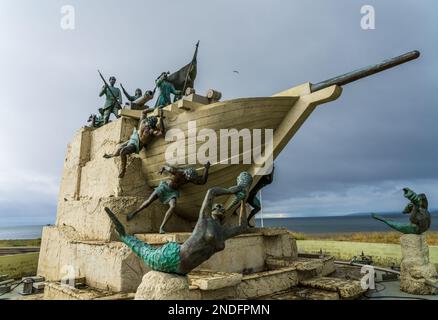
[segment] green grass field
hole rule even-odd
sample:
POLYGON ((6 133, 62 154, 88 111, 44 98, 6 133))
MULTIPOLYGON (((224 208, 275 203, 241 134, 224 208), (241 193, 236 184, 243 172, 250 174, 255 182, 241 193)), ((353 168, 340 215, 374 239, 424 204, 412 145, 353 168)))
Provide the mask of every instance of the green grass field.
POLYGON ((41 243, 41 239, 35 239, 31 240, 0 240, 0 247, 39 247, 41 243))
MULTIPOLYGON (((365 255, 369 255, 373 257, 374 265, 387 266, 391 266, 392 264, 399 265, 401 258, 401 249, 399 244, 373 243, 359 242, 324 240, 297 240, 298 251, 301 253, 319 253, 321 249, 322 252, 331 255, 340 260, 349 260, 354 256, 360 255, 363 251, 365 255)), ((438 246, 429 246, 430 261, 438 266, 438 246)))
POLYGON ((4 256, 0 256, 0 275, 7 275, 11 278, 17 279, 26 276, 32 276, 36 275, 38 262, 39 253, 25 253, 27 254, 8 255, 4 256))

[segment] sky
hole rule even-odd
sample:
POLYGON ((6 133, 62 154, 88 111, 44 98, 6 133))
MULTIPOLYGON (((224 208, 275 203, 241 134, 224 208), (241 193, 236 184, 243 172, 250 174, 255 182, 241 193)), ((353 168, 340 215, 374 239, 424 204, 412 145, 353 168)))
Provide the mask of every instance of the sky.
POLYGON ((0 130, 0 223, 35 224, 55 222, 57 196, 67 143, 88 118, 103 102, 98 93, 102 85, 97 73, 98 68, 107 76, 115 75, 131 93, 135 88, 152 89, 157 76, 163 71, 175 71, 191 59, 196 41, 200 40, 196 89, 199 94, 213 87, 223 92, 223 100, 240 97, 267 96, 306 82, 317 82, 415 49, 421 51, 421 59, 346 86, 338 101, 320 106, 311 116, 277 159, 275 182, 262 191, 264 213, 294 216, 340 215, 358 212, 401 211, 405 204, 401 189, 406 186, 428 195, 431 207, 438 208, 438 151, 436 147, 438 111, 438 52, 436 16, 438 2, 431 0, 402 1, 342 0, 287 1, 281 0, 211 0, 161 1, 69 0, 2 0, 0 4, 0 79, 2 124, 0 130), (61 29, 61 7, 71 4, 75 10, 75 30, 61 29), (362 5, 372 5, 375 10, 375 30, 362 30, 362 5))

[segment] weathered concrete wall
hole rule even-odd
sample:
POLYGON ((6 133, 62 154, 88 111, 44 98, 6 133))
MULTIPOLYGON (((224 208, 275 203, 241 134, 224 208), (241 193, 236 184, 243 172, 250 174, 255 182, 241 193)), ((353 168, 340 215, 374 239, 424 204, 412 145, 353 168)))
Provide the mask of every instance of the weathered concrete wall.
POLYGON ((128 247, 118 242, 96 242, 77 240, 75 231, 70 227, 45 227, 43 231, 43 240, 41 246, 39 263, 38 268, 38 275, 44 276, 47 281, 56 281, 68 278, 78 278, 85 277, 87 285, 95 288, 117 292, 134 292, 141 282, 144 273, 148 271, 143 264, 128 247))
POLYGON ((438 286, 438 275, 435 266, 430 262, 429 255, 429 249, 425 235, 405 234, 400 237, 402 255, 400 279, 400 287, 402 291, 413 294, 420 294, 425 295, 438 293, 438 290, 434 287, 428 284, 429 283, 435 284, 435 286, 438 286))

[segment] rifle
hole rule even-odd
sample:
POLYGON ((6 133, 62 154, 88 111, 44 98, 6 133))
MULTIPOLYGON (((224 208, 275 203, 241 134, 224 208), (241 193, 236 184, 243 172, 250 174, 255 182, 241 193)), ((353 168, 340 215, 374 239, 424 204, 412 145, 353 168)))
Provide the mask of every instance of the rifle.
POLYGON ((118 106, 119 109, 122 109, 122 107, 118 100, 115 96, 111 89, 110 88, 110 87, 103 76, 99 70, 98 71, 98 72, 106 87, 107 89, 108 87, 110 94, 111 92, 111 95, 118 106))

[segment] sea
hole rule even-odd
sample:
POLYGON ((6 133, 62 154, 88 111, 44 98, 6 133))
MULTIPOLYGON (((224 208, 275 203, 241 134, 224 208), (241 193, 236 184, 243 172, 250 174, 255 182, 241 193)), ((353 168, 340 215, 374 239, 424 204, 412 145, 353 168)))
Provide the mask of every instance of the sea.
MULTIPOLYGON (((315 217, 291 218, 270 218, 261 220, 259 216, 256 220, 257 226, 272 227, 281 227, 286 228, 292 231, 309 234, 349 233, 358 232, 380 232, 391 231, 391 229, 384 224, 371 218, 369 215, 349 215, 347 216, 315 217)), ((30 226, 0 226, 0 240, 36 239, 41 238, 43 225, 34 225, 30 226)), ((434 231, 438 231, 438 213, 432 213, 432 224, 430 230, 434 231)), ((386 218, 391 218, 397 221, 408 221, 407 218, 399 215, 385 215, 386 218)))
MULTIPOLYGON (((292 231, 309 234, 349 233, 360 232, 377 232, 394 231, 381 222, 373 219, 368 215, 350 215, 346 216, 314 217, 292 218, 277 218, 263 219, 263 223, 260 218, 256 219, 256 226, 273 227, 282 227, 292 231)), ((408 222, 408 218, 406 216, 392 215, 382 215, 382 216, 401 222, 408 222)), ((432 214, 431 231, 438 231, 438 214, 432 214)))

